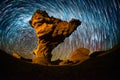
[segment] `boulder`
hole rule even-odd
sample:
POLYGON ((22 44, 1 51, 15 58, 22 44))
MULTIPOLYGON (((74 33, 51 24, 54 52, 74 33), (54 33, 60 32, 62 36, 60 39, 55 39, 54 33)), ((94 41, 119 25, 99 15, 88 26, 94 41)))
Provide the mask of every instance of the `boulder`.
POLYGON ((80 63, 88 59, 89 59, 89 55, 90 51, 88 49, 84 48, 80 48, 78 49, 72 53, 71 54, 67 59, 62 62, 59 63, 59 65, 63 65, 74 64, 80 63))

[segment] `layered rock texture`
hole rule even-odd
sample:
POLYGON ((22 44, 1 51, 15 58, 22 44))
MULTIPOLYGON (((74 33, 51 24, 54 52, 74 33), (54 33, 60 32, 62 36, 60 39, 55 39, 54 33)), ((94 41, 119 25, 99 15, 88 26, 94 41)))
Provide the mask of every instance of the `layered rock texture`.
POLYGON ((30 22, 31 26, 35 29, 36 33, 37 36, 39 40, 38 41, 38 45, 36 50, 34 50, 34 53, 36 56, 33 60, 34 63, 44 64, 46 65, 50 63, 52 55, 51 56, 51 51, 59 44, 64 41, 64 39, 70 35, 81 23, 79 20, 75 19, 70 20, 69 22, 65 21, 63 21, 57 18, 51 17, 45 12, 47 11, 37 10, 33 15, 31 20, 30 22))

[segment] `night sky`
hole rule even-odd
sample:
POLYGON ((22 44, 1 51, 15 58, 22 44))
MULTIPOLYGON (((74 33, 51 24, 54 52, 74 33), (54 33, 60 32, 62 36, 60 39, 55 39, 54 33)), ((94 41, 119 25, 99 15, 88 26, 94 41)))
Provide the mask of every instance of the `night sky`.
POLYGON ((37 44, 37 38, 34 29, 30 26, 29 21, 31 19, 32 15, 37 9, 41 9, 46 11, 50 16, 55 16, 53 17, 59 18, 63 20, 69 21, 73 18, 79 19, 82 23, 72 35, 68 38, 66 38, 64 42, 60 44, 57 48, 53 50, 52 55, 53 53, 53 60, 59 58, 64 59, 77 49, 77 48, 84 47, 90 50, 91 52, 96 51, 106 50, 110 49, 116 45, 120 40, 120 4, 119 0, 5 0, 0 2, 0 48, 10 54, 14 52, 18 53, 22 56, 26 58, 32 58, 35 56, 32 54, 32 50, 36 48, 37 44))

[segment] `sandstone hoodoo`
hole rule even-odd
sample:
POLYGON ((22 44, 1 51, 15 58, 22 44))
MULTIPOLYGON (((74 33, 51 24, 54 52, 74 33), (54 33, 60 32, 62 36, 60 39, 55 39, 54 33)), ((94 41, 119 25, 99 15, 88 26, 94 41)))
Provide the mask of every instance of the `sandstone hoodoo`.
POLYGON ((48 65, 50 64, 52 55, 51 52, 57 45, 64 41, 64 39, 70 35, 71 35, 71 34, 81 23, 82 22, 76 19, 71 19, 69 22, 61 20, 57 18, 54 18, 52 15, 51 17, 45 12, 47 11, 37 10, 33 15, 30 21, 31 26, 35 29, 37 37, 38 37, 38 45, 36 49, 34 50, 34 54, 37 56, 33 59, 33 63, 43 64, 44 65, 48 65))

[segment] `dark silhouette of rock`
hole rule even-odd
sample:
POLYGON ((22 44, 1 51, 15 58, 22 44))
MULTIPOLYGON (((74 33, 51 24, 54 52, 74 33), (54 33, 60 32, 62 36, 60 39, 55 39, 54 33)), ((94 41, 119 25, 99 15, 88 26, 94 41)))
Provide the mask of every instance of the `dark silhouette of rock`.
POLYGON ((96 51, 94 52, 89 56, 91 57, 95 57, 103 55, 103 54, 100 53, 105 53, 105 51, 96 51))
POLYGON ((61 66, 66 65, 72 65, 77 63, 74 63, 74 62, 67 59, 65 60, 64 60, 58 64, 61 66))
POLYGON ((56 59, 58 60, 52 61, 51 60, 51 64, 54 65, 60 65, 58 64, 64 60, 56 59))
POLYGON ((79 20, 75 19, 70 20, 70 22, 64 21, 61 20, 57 18, 51 17, 45 12, 47 11, 37 10, 33 15, 31 20, 30 22, 31 26, 35 29, 36 33, 37 36, 39 40, 38 41, 38 45, 36 50, 34 50, 34 53, 36 56, 33 60, 34 63, 42 64, 46 64, 45 65, 50 63, 52 55, 51 56, 51 51, 59 44, 64 41, 64 39, 70 35, 81 23, 79 20))
POLYGON ((73 64, 80 63, 88 59, 89 59, 89 55, 90 51, 88 49, 84 48, 80 48, 78 49, 71 54, 67 59, 68 60, 64 60, 62 63, 61 61, 59 65, 64 65, 67 64, 65 65, 69 64, 73 64))
POLYGON ((17 59, 10 55, 0 50, 0 80, 120 80, 119 74, 120 72, 120 46, 104 52, 103 54, 102 52, 100 53, 105 55, 90 58, 82 63, 78 64, 68 65, 62 65, 64 66, 56 65, 45 66, 34 64, 28 63, 22 60, 17 59))

